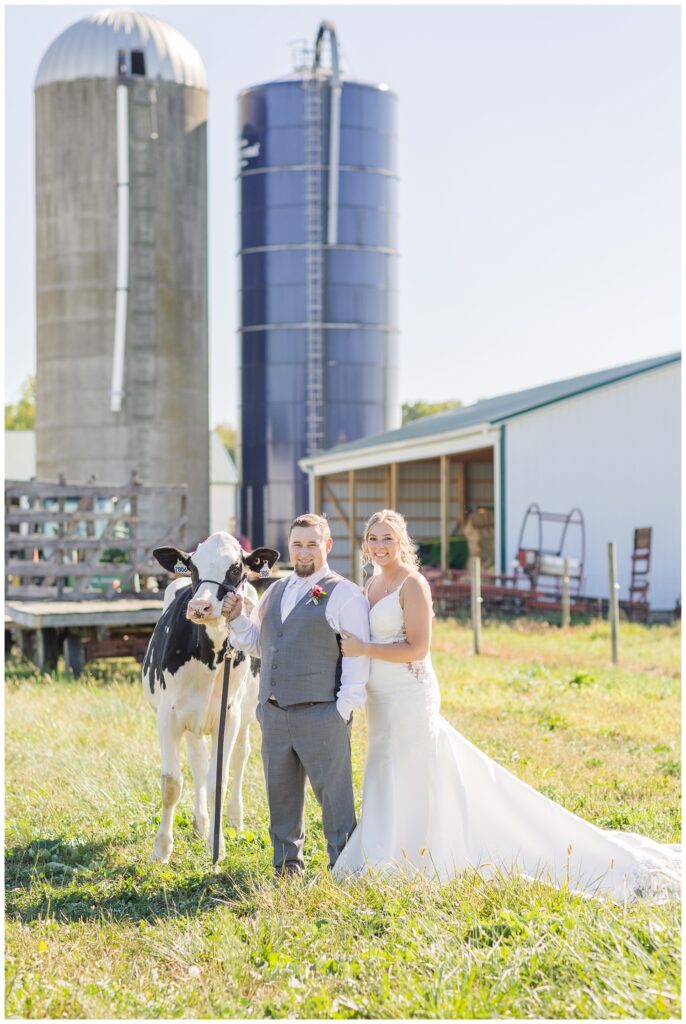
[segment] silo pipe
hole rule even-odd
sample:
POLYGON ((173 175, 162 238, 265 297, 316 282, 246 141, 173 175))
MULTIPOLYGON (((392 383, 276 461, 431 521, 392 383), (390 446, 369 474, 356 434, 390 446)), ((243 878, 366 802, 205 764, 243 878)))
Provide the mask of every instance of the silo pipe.
POLYGON ((331 97, 329 159, 328 206, 327 233, 327 244, 332 245, 337 245, 338 215, 339 167, 341 86, 339 81, 331 81, 331 97))
POLYGON ((130 194, 129 165, 128 87, 120 82, 117 87, 116 97, 117 163, 117 248, 115 304, 114 341, 110 402, 111 412, 119 412, 122 406, 128 294, 129 286, 128 278, 129 270, 129 198, 130 194))
POLYGON ((327 245, 337 245, 339 174, 341 85, 337 40, 334 26, 332 22, 325 21, 320 24, 316 40, 313 67, 315 73, 320 64, 323 39, 325 34, 329 34, 332 61, 329 139, 329 162, 327 228, 327 245))

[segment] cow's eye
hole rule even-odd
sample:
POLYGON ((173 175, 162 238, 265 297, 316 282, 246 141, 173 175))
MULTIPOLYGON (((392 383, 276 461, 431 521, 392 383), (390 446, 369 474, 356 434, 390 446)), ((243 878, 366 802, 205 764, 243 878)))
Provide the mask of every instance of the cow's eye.
POLYGON ((236 563, 230 567, 226 574, 226 582, 235 586, 241 580, 242 568, 240 564, 236 563))

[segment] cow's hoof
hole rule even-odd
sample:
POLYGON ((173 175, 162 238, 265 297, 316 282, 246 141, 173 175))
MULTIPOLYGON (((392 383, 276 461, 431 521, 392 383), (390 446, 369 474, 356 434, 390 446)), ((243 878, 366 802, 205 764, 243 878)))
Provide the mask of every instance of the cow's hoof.
POLYGON ((194 815, 193 820, 193 827, 194 831, 200 838, 205 839, 207 838, 209 827, 209 819, 205 816, 200 818, 194 815))
MULTIPOLYGON (((218 863, 224 860, 226 855, 226 851, 225 844, 223 837, 220 837, 219 849, 218 854, 218 863)), ((210 858, 213 858, 214 854, 214 848, 212 839, 208 837, 207 846, 210 858)))
POLYGON ((233 828, 239 832, 243 830, 244 824, 243 806, 234 807, 228 806, 226 813, 226 819, 228 826, 233 828))
POLYGON ((152 856, 152 861, 161 863, 163 864, 168 862, 171 856, 173 849, 173 841, 166 838, 162 838, 158 837, 154 845, 152 856))

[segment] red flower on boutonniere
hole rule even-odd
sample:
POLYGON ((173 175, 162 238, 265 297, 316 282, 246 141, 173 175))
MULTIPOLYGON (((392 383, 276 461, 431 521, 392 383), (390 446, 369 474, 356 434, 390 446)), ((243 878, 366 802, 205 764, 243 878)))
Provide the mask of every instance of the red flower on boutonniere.
POLYGON ((322 588, 315 584, 312 587, 310 591, 310 597, 306 604, 313 604, 318 605, 321 599, 327 596, 327 593, 322 588))

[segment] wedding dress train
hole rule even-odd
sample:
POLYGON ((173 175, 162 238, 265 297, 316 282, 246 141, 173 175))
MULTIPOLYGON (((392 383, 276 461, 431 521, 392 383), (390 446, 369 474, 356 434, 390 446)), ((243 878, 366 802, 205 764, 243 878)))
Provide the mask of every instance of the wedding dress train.
MULTIPOLYGON (((592 894, 608 894, 616 900, 640 896, 661 900, 680 897, 680 847, 662 845, 638 834, 604 830, 571 813, 513 775, 474 746, 441 717, 439 688, 429 655, 424 661, 407 665, 373 659, 367 693, 368 750, 360 821, 333 869, 335 878, 372 871, 418 873, 445 881, 472 867, 487 877, 516 870, 522 875, 592 894)), ((375 604, 370 612, 372 643, 392 643, 405 639, 400 587, 375 604)))

